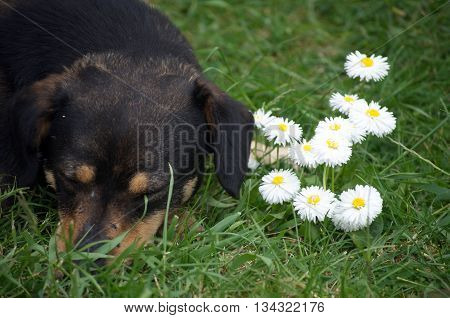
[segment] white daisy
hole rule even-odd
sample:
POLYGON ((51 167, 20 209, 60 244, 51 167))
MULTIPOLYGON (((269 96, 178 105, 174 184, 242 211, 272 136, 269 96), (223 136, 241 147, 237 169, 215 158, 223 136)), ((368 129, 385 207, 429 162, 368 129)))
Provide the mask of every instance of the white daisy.
POLYGON ((261 194, 265 201, 271 204, 282 203, 291 200, 294 196, 300 189, 300 181, 296 175, 290 170, 274 170, 262 178, 262 183, 259 188, 261 194))
POLYGON ((276 117, 270 122, 270 124, 265 127, 265 134, 268 139, 273 142, 277 145, 282 145, 284 146, 294 141, 299 141, 302 135, 302 128, 297 124, 293 121, 284 118, 276 117))
POLYGON ((340 117, 335 117, 333 118, 326 118, 322 121, 320 121, 315 131, 316 135, 324 134, 330 134, 347 139, 352 143, 359 143, 364 139, 366 134, 366 130, 350 121, 349 119, 340 117))
POLYGON ((388 73, 390 67, 388 63, 386 57, 372 55, 369 57, 365 54, 361 54, 358 50, 346 56, 345 69, 349 77, 354 78, 359 77, 361 81, 364 80, 369 81, 371 80, 378 81, 384 78, 388 73))
POLYGON ((339 166, 346 163, 350 158, 352 153, 351 144, 349 140, 340 136, 336 134, 323 133, 317 135, 313 138, 311 142, 316 159, 319 163, 323 163, 328 166, 334 167, 335 166, 339 166))
POLYGON ((349 124, 351 128, 350 127, 351 133, 350 140, 352 144, 358 144, 365 140, 365 138, 367 135, 367 131, 364 127, 353 122, 349 119, 348 120, 349 124))
POLYGON ((329 101, 330 105, 333 110, 337 110, 344 114, 348 115, 350 109, 359 107, 360 104, 363 99, 359 99, 357 95, 348 95, 346 94, 342 95, 339 93, 333 93, 329 101))
POLYGON ((360 127, 364 127, 367 132, 375 135, 381 137, 390 133, 395 129, 396 125, 396 119, 392 113, 388 111, 387 107, 381 107, 377 102, 371 101, 369 105, 366 102, 361 109, 356 110, 352 110, 349 115, 351 121, 356 124, 360 127))
POLYGON ((292 144, 289 150, 289 155, 291 159, 296 164, 303 167, 314 168, 318 165, 314 154, 312 148, 311 142, 307 142, 305 138, 301 143, 295 142, 292 144))
POLYGON ((334 210, 330 215, 331 218, 336 227, 345 231, 355 231, 370 225, 375 218, 382 212, 382 204, 383 202, 379 192, 374 187, 358 185, 353 189, 347 190, 340 195, 340 199, 337 204, 334 210))
POLYGON ((336 203, 335 194, 328 190, 325 190, 321 187, 315 186, 311 186, 303 189, 296 196, 293 204, 295 209, 302 220, 306 220, 314 222, 319 221, 323 221, 328 212, 332 212, 336 203))
POLYGON ((250 154, 249 158, 248 167, 251 170, 256 170, 260 165, 260 163, 258 162, 253 154, 250 154))
POLYGON ((265 112, 263 109, 259 109, 252 115, 254 116, 255 124, 257 128, 263 129, 275 118, 270 111, 265 112))
POLYGON ((350 121, 341 117, 335 117, 333 118, 326 118, 322 121, 319 122, 316 128, 315 132, 317 135, 322 134, 330 134, 350 140, 352 127, 350 121))

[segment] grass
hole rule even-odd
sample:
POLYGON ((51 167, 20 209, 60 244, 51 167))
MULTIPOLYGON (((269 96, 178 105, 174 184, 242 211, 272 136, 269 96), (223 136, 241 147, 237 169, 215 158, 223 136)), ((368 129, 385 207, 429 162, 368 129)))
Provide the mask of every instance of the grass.
MULTIPOLYGON (((245 181, 240 201, 232 199, 221 190, 215 177, 209 177, 200 191, 185 208, 185 213, 195 214, 206 230, 199 234, 192 230, 176 240, 173 227, 169 225, 165 236, 156 238, 155 244, 135 251, 128 251, 109 266, 92 271, 94 255, 68 253, 61 259, 56 256, 53 237, 57 222, 54 196, 46 189, 29 190, 19 189, 1 194, 0 201, 12 196, 16 204, 0 214, 0 296, 7 297, 268 297, 437 297, 449 296, 449 191, 448 77, 449 15, 450 5, 445 1, 264 1, 260 0, 238 1, 159 1, 155 3, 176 23, 191 42, 201 63, 212 80, 254 110, 264 105, 278 115, 292 118, 302 125, 308 137, 319 120, 332 114, 327 104, 331 92, 337 90, 357 92, 367 99, 381 100, 398 118, 397 129, 386 139, 371 138, 362 145, 355 147, 351 161, 336 173, 336 193, 356 184, 371 184, 379 190, 384 200, 384 210, 369 229, 349 234, 337 231, 329 221, 314 226, 300 221, 289 205, 269 207, 258 194, 258 180, 271 167, 263 167, 245 181), (390 57, 391 73, 380 83, 362 84, 343 75, 343 64, 347 53, 356 49, 390 57), (124 257, 131 257, 134 262, 121 265, 124 257), (76 263, 70 261, 81 257, 83 261, 76 263), (61 277, 56 274, 58 270, 66 274, 61 277)), ((317 172, 304 172, 302 184, 321 184, 321 169, 317 172)))

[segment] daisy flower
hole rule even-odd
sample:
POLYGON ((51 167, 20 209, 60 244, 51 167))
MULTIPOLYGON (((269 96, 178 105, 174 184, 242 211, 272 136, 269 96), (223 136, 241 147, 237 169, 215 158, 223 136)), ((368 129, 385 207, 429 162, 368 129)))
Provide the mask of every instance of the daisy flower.
POLYGON ((302 133, 302 128, 297 124, 293 121, 283 118, 275 117, 265 129, 265 134, 268 139, 273 142, 277 145, 281 145, 285 146, 285 145, 290 143, 295 140, 300 140, 302 133))
POLYGON ((348 120, 349 124, 351 128, 350 129, 351 133, 350 138, 351 143, 354 144, 358 144, 365 140, 366 135, 367 137, 367 133, 366 128, 353 122, 349 119, 348 120))
POLYGON ((334 110, 340 111, 342 113, 348 115, 350 109, 357 108, 360 104, 362 100, 358 98, 358 95, 342 95, 339 93, 333 93, 329 101, 330 105, 330 107, 334 110))
POLYGON ((360 126, 356 125, 347 118, 337 117, 332 118, 326 118, 322 121, 320 121, 315 131, 316 135, 324 134, 328 134, 335 135, 339 137, 344 138, 348 140, 352 143, 359 143, 364 139, 366 134, 366 130, 360 126))
POLYGON ((317 126, 315 131, 316 135, 323 134, 331 134, 343 138, 350 140, 352 127, 351 123, 348 120, 341 117, 335 117, 333 118, 326 118, 322 121, 319 122, 317 126))
POLYGON ((323 221, 325 217, 329 212, 333 210, 336 203, 335 194, 328 190, 325 190, 321 187, 315 186, 311 186, 303 189, 296 196, 293 204, 295 209, 302 220, 306 220, 314 222, 319 221, 323 221))
POLYGON ((300 182, 296 175, 290 170, 274 170, 262 178, 262 183, 259 188, 261 194, 265 201, 271 204, 282 203, 291 200, 294 196, 300 189, 300 182))
POLYGON ((256 170, 260 165, 260 164, 256 159, 253 154, 250 154, 248 164, 248 168, 251 170, 256 170))
POLYGON ((358 51, 349 54, 346 58, 345 66, 344 66, 348 76, 352 78, 359 77, 361 81, 364 80, 369 81, 371 80, 378 81, 384 78, 388 73, 390 67, 388 63, 386 57, 371 55, 369 58, 366 54, 362 54, 358 51))
POLYGON ((369 105, 366 103, 361 107, 363 108, 357 110, 351 111, 349 116, 351 121, 361 127, 365 127, 366 131, 379 137, 381 137, 390 133, 395 129, 396 125, 396 119, 392 113, 385 107, 380 106, 377 102, 371 101, 369 105))
POLYGON ((324 133, 316 135, 312 140, 311 143, 318 163, 323 163, 328 166, 334 167, 335 166, 339 166, 346 163, 350 158, 352 153, 351 144, 349 140, 336 134, 324 133))
POLYGON ((301 143, 296 142, 292 144, 289 150, 289 156, 294 162, 296 164, 303 167, 314 168, 318 165, 314 154, 312 148, 311 142, 307 142, 305 138, 301 143))
POLYGON ((252 115, 254 116, 255 124, 257 128, 263 129, 275 118, 270 111, 265 112, 263 109, 259 109, 252 115))
POLYGON ((330 217, 337 228, 342 229, 347 232, 359 230, 360 229, 369 226, 372 222, 382 211, 382 204, 383 202, 379 193, 374 187, 358 185, 353 189, 347 190, 340 195, 340 199, 330 217))

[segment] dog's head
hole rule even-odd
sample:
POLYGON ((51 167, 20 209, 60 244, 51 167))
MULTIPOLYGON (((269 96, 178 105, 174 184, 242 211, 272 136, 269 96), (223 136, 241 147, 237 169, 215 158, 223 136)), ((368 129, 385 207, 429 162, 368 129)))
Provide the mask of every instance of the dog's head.
POLYGON ((189 199, 200 184, 205 153, 213 153, 216 174, 224 190, 237 197, 247 168, 253 120, 251 113, 240 103, 234 100, 200 75, 195 67, 181 64, 176 61, 159 61, 133 62, 119 57, 99 56, 84 59, 63 73, 49 76, 18 93, 10 106, 11 137, 14 141, 14 172, 19 183, 26 184, 34 180, 42 161, 47 181, 56 191, 61 222, 58 231, 59 249, 65 249, 65 240, 82 245, 100 240, 111 239, 126 231, 130 231, 116 252, 123 250, 134 241, 144 242, 156 232, 162 222, 172 174, 174 178, 172 206, 176 208, 189 199))

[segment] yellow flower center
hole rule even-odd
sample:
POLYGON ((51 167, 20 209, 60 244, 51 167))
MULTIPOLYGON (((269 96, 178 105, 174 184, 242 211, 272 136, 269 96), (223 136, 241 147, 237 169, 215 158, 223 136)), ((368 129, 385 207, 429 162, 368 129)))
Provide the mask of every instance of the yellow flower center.
POLYGON ((369 58, 370 57, 366 57, 362 59, 361 58, 361 62, 364 67, 372 67, 374 63, 373 59, 369 58))
POLYGON ((320 197, 317 195, 312 195, 308 197, 307 200, 308 203, 313 205, 317 205, 320 201, 320 197))
POLYGON ((272 181, 272 184, 277 185, 279 185, 283 183, 284 179, 284 177, 282 176, 275 176, 272 181))
POLYGON ((333 149, 337 149, 338 147, 338 143, 335 141, 331 139, 328 139, 326 142, 328 147, 333 149))
POLYGON ((373 118, 373 117, 377 117, 381 115, 380 114, 378 110, 376 109, 368 109, 366 112, 367 115, 373 118))
POLYGON ((311 151, 312 150, 312 146, 309 144, 304 144, 303 146, 303 150, 307 152, 311 151))
POLYGON ((353 103, 355 100, 353 97, 346 95, 345 94, 344 99, 345 101, 351 103, 353 103))
POLYGON ((281 123, 278 125, 280 130, 284 132, 286 132, 288 130, 288 126, 286 124, 282 123, 281 123))
POLYGON ((359 197, 355 198, 352 202, 352 204, 354 208, 359 210, 360 209, 364 207, 365 205, 365 200, 362 198, 359 197))
POLYGON ((332 123, 334 124, 330 124, 329 127, 331 130, 337 131, 341 129, 341 125, 337 123, 332 123))

